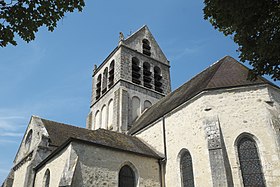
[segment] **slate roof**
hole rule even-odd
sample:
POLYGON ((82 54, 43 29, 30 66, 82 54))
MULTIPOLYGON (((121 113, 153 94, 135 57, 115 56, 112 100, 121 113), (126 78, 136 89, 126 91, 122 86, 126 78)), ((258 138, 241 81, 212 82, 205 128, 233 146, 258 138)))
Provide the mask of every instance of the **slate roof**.
POLYGON ((135 153, 152 157, 157 158, 161 158, 153 151, 141 141, 138 138, 120 133, 102 129, 94 130, 90 130, 60 123, 44 119, 40 119, 48 132, 50 140, 50 145, 56 146, 60 147, 64 143, 71 138, 85 141, 89 143, 95 144, 121 150, 135 153))
POLYGON ((197 75, 177 89, 162 99, 145 111, 134 123, 128 134, 133 134, 138 131, 144 128, 169 112, 192 98, 198 94, 203 91, 215 89, 228 88, 244 86, 263 84, 270 84, 274 86, 271 82, 259 76, 255 81, 247 80, 247 76, 249 69, 245 66, 240 63, 230 56, 226 56, 203 71, 197 75))

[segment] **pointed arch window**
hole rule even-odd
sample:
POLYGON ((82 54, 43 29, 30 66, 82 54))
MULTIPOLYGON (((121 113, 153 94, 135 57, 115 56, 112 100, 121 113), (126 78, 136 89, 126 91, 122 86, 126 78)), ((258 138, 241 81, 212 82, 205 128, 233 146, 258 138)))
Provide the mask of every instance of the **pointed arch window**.
POLYGON ((254 187, 256 186, 261 187, 265 187, 265 182, 262 170, 261 161, 260 161, 256 143, 251 137, 246 136, 239 140, 237 145, 240 167, 242 175, 243 183, 244 187, 254 187))
POLYGON ((109 81, 108 87, 111 88, 113 86, 114 82, 114 73, 115 69, 114 71, 115 67, 115 62, 116 61, 112 60, 109 67, 109 79, 108 77, 109 81))
POLYGON ((50 187, 50 171, 51 170, 47 169, 44 175, 43 181, 43 185, 41 186, 46 187, 50 187))
POLYGON ((192 158, 189 152, 190 151, 184 150, 181 155, 180 162, 181 179, 182 185, 184 187, 194 187, 194 178, 193 171, 192 158))
POLYGON ((131 167, 130 167, 127 165, 126 165, 122 167, 119 173, 119 183, 118 187, 136 187, 136 179, 135 174, 131 167))
POLYGON ((132 82, 137 84, 141 84, 140 78, 141 76, 140 71, 141 67, 140 69, 140 64, 139 60, 135 57, 133 57, 132 60, 132 82))
POLYGON ((142 42, 143 54, 148 55, 146 56, 151 56, 151 52, 150 49, 151 51, 150 43, 147 39, 143 39, 142 42))

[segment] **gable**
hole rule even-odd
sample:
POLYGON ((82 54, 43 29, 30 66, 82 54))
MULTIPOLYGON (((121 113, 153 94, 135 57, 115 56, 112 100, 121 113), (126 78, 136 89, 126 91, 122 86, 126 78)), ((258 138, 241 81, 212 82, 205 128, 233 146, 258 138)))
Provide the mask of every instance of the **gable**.
POLYGON ((128 47, 141 53, 142 53, 143 49, 143 41, 144 39, 148 40, 151 50, 150 48, 151 55, 150 57, 164 63, 164 64, 169 65, 169 63, 166 57, 159 46, 152 34, 146 25, 144 25, 144 26, 130 36, 124 40, 122 44, 128 47))
POLYGON ((32 116, 30 120, 25 133, 22 140, 17 153, 14 160, 14 164, 16 164, 18 163, 27 156, 34 150, 36 149, 39 144, 40 144, 42 135, 48 137, 47 132, 42 123, 41 119, 37 117, 33 116, 32 116))

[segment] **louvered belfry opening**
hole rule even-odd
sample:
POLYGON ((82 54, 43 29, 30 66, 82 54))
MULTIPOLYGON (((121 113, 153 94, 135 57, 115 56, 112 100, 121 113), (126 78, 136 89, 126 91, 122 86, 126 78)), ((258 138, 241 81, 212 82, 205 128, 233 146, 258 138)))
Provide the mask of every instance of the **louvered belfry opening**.
POLYGON ((265 187, 265 182, 262 170, 261 161, 260 161, 258 152, 256 144, 254 140, 249 137, 245 137, 238 141, 238 153, 243 182, 244 187, 265 187))
POLYGON ((144 62, 143 65, 143 78, 144 86, 148 88, 152 88, 151 81, 152 83, 152 76, 151 78, 152 72, 150 70, 150 64, 148 62, 144 62))
POLYGON ((137 84, 141 84, 141 79, 140 81, 141 75, 140 69, 141 71, 141 69, 139 65, 140 65, 139 60, 135 57, 133 57, 132 60, 132 82, 137 84))
POLYGON ((143 54, 148 55, 146 56, 151 56, 151 50, 150 52, 151 48, 150 43, 147 39, 143 39, 142 42, 143 54))
POLYGON ((154 66, 154 76, 155 90, 162 93, 163 91, 162 87, 162 83, 161 80, 162 82, 162 77, 160 68, 156 66, 155 68, 154 66))
POLYGON ((102 94, 106 93, 107 89, 108 75, 108 68, 105 68, 104 72, 103 73, 102 89, 102 94))
POLYGON ((113 59, 109 67, 109 79, 108 77, 109 81, 108 86, 110 88, 113 86, 114 82, 114 76, 115 66, 115 62, 113 59))
POLYGON ((100 98, 101 94, 101 74, 100 74, 97 79, 96 86, 96 99, 100 98))

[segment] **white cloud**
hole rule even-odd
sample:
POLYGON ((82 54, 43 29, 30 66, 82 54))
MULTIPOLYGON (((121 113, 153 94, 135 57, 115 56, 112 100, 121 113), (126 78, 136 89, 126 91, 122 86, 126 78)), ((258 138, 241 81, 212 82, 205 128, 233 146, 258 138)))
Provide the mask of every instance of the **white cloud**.
POLYGON ((4 145, 9 144, 18 144, 18 141, 13 140, 1 139, 0 140, 0 146, 2 144, 6 144, 4 145))
POLYGON ((21 133, 7 132, 0 132, 0 136, 9 137, 22 137, 23 134, 21 133))

